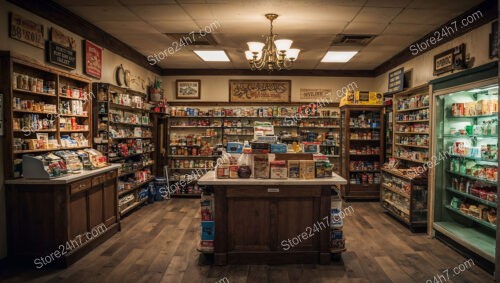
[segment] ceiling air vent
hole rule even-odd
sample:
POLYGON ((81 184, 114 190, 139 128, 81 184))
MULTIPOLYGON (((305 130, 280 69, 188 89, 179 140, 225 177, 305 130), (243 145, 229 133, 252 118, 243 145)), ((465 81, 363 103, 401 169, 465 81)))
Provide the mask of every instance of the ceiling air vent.
POLYGON ((375 35, 358 35, 338 34, 334 39, 331 44, 331 46, 365 46, 375 38, 375 35))
POLYGON ((184 45, 199 46, 214 46, 218 44, 216 42, 210 33, 205 33, 202 35, 199 33, 165 33, 165 35, 174 40, 180 43, 182 41, 184 45))

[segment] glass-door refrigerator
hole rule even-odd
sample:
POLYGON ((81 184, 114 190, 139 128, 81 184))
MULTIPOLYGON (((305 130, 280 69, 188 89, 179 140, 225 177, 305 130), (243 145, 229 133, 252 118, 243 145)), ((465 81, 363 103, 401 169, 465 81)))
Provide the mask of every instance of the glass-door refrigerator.
POLYGON ((493 269, 495 260, 497 199, 498 145, 498 86, 496 77, 482 79, 471 82, 461 76, 456 76, 456 78, 448 81, 439 81, 433 85, 434 110, 433 153, 429 166, 434 167, 433 232, 436 237, 448 243, 453 247, 467 254, 481 262, 486 269, 493 269))

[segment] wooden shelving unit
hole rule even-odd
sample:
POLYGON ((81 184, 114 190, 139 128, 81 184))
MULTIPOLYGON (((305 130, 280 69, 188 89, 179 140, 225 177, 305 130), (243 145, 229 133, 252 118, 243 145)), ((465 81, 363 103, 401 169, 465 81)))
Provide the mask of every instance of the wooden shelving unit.
MULTIPOLYGON (((173 162, 189 159, 197 160, 202 159, 212 159, 215 161, 216 156, 191 155, 191 152, 187 155, 172 154, 171 147, 187 147, 182 144, 172 144, 171 140, 174 134, 183 134, 188 133, 199 136, 204 140, 209 140, 212 146, 219 144, 226 146, 227 142, 249 140, 253 139, 253 123, 256 121, 271 121, 274 125, 276 135, 279 135, 280 131, 294 131, 299 135, 293 140, 300 141, 307 141, 305 138, 308 129, 325 135, 326 139, 324 143, 320 145, 320 151, 326 155, 330 160, 334 167, 334 171, 340 172, 340 155, 339 132, 340 128, 338 111, 338 107, 334 106, 319 110, 319 111, 327 109, 337 114, 334 116, 327 116, 303 117, 296 123, 289 125, 286 123, 292 119, 290 115, 276 116, 260 116, 228 115, 223 114, 219 115, 184 116, 172 115, 168 117, 168 133, 169 137, 167 146, 168 150, 168 154, 167 158, 173 162), (213 129, 217 135, 205 135, 196 129, 210 130, 213 129), (204 123, 200 123, 203 119, 204 123)), ((197 168, 177 168, 169 165, 169 172, 170 176, 177 171, 183 175, 197 168)), ((200 194, 180 193, 175 193, 171 195, 177 197, 185 195, 191 196, 200 194)), ((227 104, 220 107, 234 108, 240 106, 227 104)), ((244 105, 243 108, 258 108, 261 106, 244 105)), ((195 144, 190 146, 186 146, 191 150, 194 147, 200 148, 195 144)), ((181 108, 185 108, 177 103, 174 107, 181 108)), ((286 105, 281 107, 295 107, 286 105)), ((270 107, 279 107, 270 105, 270 107)), ((194 182, 193 186, 197 186, 194 182)))
POLYGON ((341 119, 341 152, 342 176, 347 179, 348 184, 344 186, 343 196, 348 199, 379 199, 380 195, 380 180, 381 176, 380 169, 384 161, 384 117, 383 106, 357 105, 348 105, 340 107, 341 119))
POLYGON ((21 177, 22 154, 45 153, 59 150, 88 148, 92 146, 91 103, 91 81, 86 78, 72 74, 53 68, 45 66, 6 54, 2 54, 0 61, 1 67, 0 92, 4 94, 4 134, 6 138, 4 143, 5 161, 4 171, 6 179, 21 177), (76 141, 78 146, 70 148, 64 146, 66 135, 76 141), (48 140, 43 148, 38 148, 41 144, 29 141, 42 139, 42 134, 47 134, 48 140), (49 142, 54 145, 48 146, 49 142), (73 99, 68 99, 69 95, 73 99))
POLYGON ((405 90, 394 94, 393 103, 394 112, 392 157, 398 161, 396 167, 399 169, 384 169, 382 176, 381 205, 388 213, 404 223, 413 231, 427 226, 427 213, 428 183, 427 174, 408 176, 397 170, 422 167, 422 170, 414 170, 414 172, 425 172, 424 166, 429 159, 430 140, 430 124, 431 116, 430 99, 427 84, 421 86, 405 90), (404 194, 394 188, 405 188, 404 194))
POLYGON ((382 169, 382 178, 381 203, 387 212, 405 224, 413 231, 421 228, 425 228, 427 224, 427 202, 428 196, 427 183, 427 179, 417 176, 406 175, 395 169, 382 169))
POLYGON ((145 181, 133 183, 128 190, 119 190, 118 194, 119 200, 128 195, 133 195, 135 200, 132 204, 119 213, 123 216, 146 201, 139 198, 139 191, 144 190, 154 179, 154 173, 156 172, 154 156, 155 148, 153 141, 152 124, 149 110, 145 109, 141 106, 145 103, 146 94, 119 87, 111 84, 103 83, 93 83, 93 91, 97 96, 93 104, 94 112, 94 123, 95 131, 94 138, 101 139, 100 143, 94 143, 95 148, 104 153, 107 157, 109 162, 123 164, 118 174, 119 186, 134 179, 147 177, 145 181), (124 104, 129 98, 134 106, 124 104), (128 152, 124 153, 126 147, 128 152))

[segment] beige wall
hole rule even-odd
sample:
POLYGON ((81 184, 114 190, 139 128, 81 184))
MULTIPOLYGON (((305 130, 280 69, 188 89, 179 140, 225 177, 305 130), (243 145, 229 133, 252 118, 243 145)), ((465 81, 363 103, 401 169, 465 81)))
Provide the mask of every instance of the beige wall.
MULTIPOLYGON (((300 99, 300 88, 330 89, 335 93, 348 85, 351 84, 361 90, 374 90, 373 82, 373 78, 353 77, 317 77, 295 76, 288 77, 286 76, 177 76, 179 77, 170 76, 168 77, 163 77, 163 84, 168 101, 183 101, 175 99, 175 80, 180 79, 201 79, 201 97, 200 101, 206 101, 229 102, 229 80, 234 79, 261 79, 268 80, 272 79, 279 80, 291 80, 291 98, 292 102, 308 101, 300 99)), ((340 101, 338 97, 334 94, 334 101, 340 101)), ((183 100, 187 102, 194 100, 183 100)))
MULTIPOLYGON (((9 50, 18 54, 30 57, 44 65, 44 50, 40 49, 19 41, 8 38, 8 13, 13 12, 30 19, 43 24, 45 29, 45 39, 48 39, 48 32, 50 27, 58 27, 44 19, 37 16, 5 1, 0 0, 0 21, 2 24, 0 30, 0 50, 9 50)), ((130 70, 133 77, 138 76, 144 79, 153 79, 155 75, 130 61, 125 59, 120 56, 103 48, 102 79, 99 81, 111 83, 116 83, 114 77, 114 71, 119 64, 123 64, 124 68, 130 70)), ((5 189, 3 185, 4 175, 3 162, 0 166, 0 259, 6 257, 6 243, 5 196, 5 189)), ((82 38, 59 27, 62 30, 71 35, 76 39, 77 61, 76 69, 70 72, 81 75, 83 73, 82 64, 82 38)), ((4 137, 0 137, 0 160, 3 160, 3 143, 4 137)), ((142 91, 140 84, 133 84, 131 89, 142 91)), ((95 82, 95 78, 90 78, 95 82)))
MULTIPOLYGON (((433 75, 433 60, 435 55, 454 47, 455 47, 464 42, 466 46, 466 53, 469 53, 471 58, 474 57, 475 61, 473 67, 476 67, 495 60, 489 59, 489 33, 491 33, 491 22, 476 29, 471 32, 457 38, 422 55, 417 54, 414 58, 402 64, 383 74, 376 77, 374 81, 374 88, 382 92, 387 92, 387 83, 388 73, 403 66, 405 71, 413 69, 413 79, 412 86, 419 86, 439 77, 433 75)), ((443 76, 449 75, 451 73, 447 73, 440 75, 443 76)))

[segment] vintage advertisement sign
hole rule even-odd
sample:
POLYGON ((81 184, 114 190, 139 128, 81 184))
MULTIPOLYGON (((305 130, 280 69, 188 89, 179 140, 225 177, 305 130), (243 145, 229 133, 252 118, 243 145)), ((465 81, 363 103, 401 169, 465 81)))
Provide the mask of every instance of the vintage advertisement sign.
POLYGON ((68 35, 67 35, 60 30, 52 27, 51 32, 50 41, 57 43, 57 44, 72 50, 76 52, 76 40, 72 37, 68 35))
POLYGON ((465 44, 461 44, 461 45, 445 51, 435 56, 434 57, 434 70, 433 75, 439 75, 448 72, 452 71, 466 68, 465 61, 465 44))
POLYGON ((84 73, 95 78, 100 79, 102 70, 102 48, 87 40, 83 40, 84 52, 84 73))
POLYGON ((64 67, 71 69, 76 69, 76 53, 75 51, 51 41, 49 41, 47 51, 47 58, 48 62, 64 67))
POLYGON ((290 102, 291 86, 291 80, 229 80, 229 101, 232 102, 290 102))
POLYGON ((301 88, 300 91, 300 99, 312 99, 323 98, 327 98, 331 97, 332 91, 332 89, 305 89, 301 88))
POLYGON ((39 48, 43 49, 45 48, 44 41, 44 26, 31 20, 26 19, 14 13, 10 13, 10 31, 9 33, 11 38, 24 42, 39 48))

